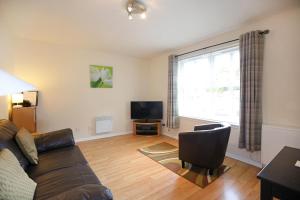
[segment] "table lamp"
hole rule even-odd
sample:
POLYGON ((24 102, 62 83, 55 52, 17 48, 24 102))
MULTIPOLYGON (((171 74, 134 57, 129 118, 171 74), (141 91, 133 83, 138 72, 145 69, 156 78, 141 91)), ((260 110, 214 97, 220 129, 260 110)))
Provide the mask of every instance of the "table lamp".
POLYGON ((17 94, 10 95, 12 96, 11 101, 13 103, 13 107, 15 108, 18 107, 22 107, 22 105, 19 105, 23 103, 23 94, 19 93, 17 94))

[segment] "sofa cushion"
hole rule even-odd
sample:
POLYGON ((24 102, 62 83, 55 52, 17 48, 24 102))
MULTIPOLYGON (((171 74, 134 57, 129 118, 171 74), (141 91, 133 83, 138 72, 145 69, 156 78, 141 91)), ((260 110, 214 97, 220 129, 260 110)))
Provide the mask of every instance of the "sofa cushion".
POLYGON ((32 200, 34 195, 36 186, 37 184, 32 180, 31 180, 25 172, 23 168, 21 167, 19 162, 11 151, 7 149, 3 149, 1 150, 0 151, 0 199, 13 200, 20 200, 18 199, 27 200, 32 200))
POLYGON ((23 153, 30 162, 32 164, 38 164, 38 155, 34 140, 33 136, 25 128, 21 128, 17 133, 15 139, 19 147, 22 151, 23 153))
POLYGON ((28 167, 27 172, 28 173, 30 177, 34 178, 52 171, 68 167, 73 166, 77 164, 87 164, 87 162, 80 150, 79 147, 75 146, 70 146, 72 147, 67 147, 49 151, 39 154, 39 164, 37 165, 32 165, 28 167))
POLYGON ((27 159, 23 153, 22 153, 17 144, 14 138, 18 131, 17 127, 14 124, 7 120, 0 120, 0 149, 2 149, 6 148, 10 150, 13 153, 20 163, 23 169, 26 169, 29 164, 28 160, 27 159))
POLYGON ((89 184, 95 184, 100 185, 101 183, 87 164, 79 164, 69 167, 61 168, 36 177, 33 180, 37 182, 37 186, 35 195, 35 199, 39 200, 43 200, 57 195, 66 191, 71 190, 77 187, 89 184))

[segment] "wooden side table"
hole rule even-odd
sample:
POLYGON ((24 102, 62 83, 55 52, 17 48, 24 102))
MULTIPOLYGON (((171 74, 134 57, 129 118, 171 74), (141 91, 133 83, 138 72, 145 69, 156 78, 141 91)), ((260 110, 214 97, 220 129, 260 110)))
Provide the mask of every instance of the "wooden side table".
POLYGON ((12 108, 11 119, 11 120, 17 127, 18 128, 22 128, 22 127, 26 128, 29 132, 33 133, 36 132, 36 107, 34 106, 32 107, 20 107, 12 108))

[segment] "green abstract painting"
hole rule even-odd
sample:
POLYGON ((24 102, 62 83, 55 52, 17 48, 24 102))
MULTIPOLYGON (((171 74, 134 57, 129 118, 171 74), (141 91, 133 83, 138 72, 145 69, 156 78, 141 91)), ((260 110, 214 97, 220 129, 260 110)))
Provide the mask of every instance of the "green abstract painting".
POLYGON ((90 87, 93 88, 112 88, 113 72, 113 67, 109 66, 102 66, 94 65, 90 65, 90 87))

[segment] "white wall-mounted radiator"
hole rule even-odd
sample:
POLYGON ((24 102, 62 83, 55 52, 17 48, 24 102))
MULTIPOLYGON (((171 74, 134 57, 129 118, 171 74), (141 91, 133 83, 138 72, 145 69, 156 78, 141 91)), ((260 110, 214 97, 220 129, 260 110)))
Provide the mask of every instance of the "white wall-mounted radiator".
POLYGON ((96 117, 96 134, 103 134, 107 133, 112 132, 112 117, 110 116, 103 116, 99 117, 96 117))

